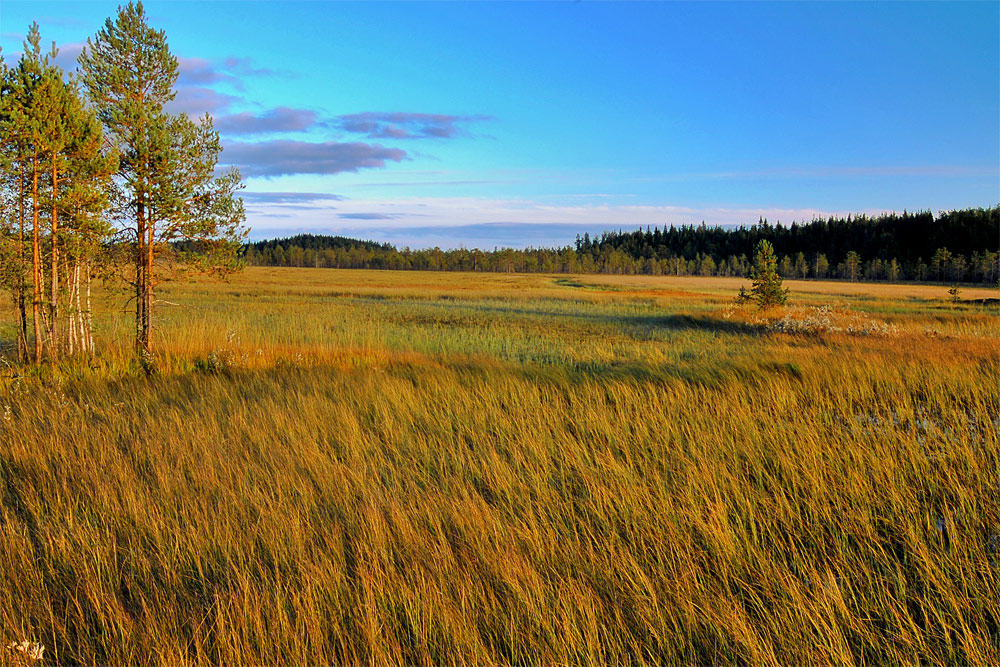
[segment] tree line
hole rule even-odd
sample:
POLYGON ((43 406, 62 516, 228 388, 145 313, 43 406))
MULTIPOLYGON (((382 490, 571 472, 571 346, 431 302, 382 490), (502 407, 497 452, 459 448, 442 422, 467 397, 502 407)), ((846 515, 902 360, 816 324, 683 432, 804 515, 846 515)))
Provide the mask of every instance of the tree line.
POLYGON ((522 249, 498 248, 488 252, 476 249, 412 249, 336 236, 305 235, 248 244, 242 252, 250 265, 343 268, 509 272, 644 274, 655 275, 749 276, 754 250, 764 240, 774 248, 778 274, 784 278, 805 278, 858 280, 964 282, 996 283, 1000 277, 1000 206, 988 209, 972 208, 935 215, 928 212, 819 219, 785 226, 760 219, 757 224, 732 229, 704 224, 608 233, 592 238, 586 233, 571 247, 522 249))
POLYGON ((96 277, 123 285, 135 314, 135 346, 140 352, 151 353, 156 286, 183 273, 235 269, 245 235, 243 203, 236 193, 243 185, 238 170, 215 173, 222 146, 208 114, 197 120, 167 111, 164 106, 174 98, 178 71, 177 59, 170 53, 164 32, 150 27, 141 2, 123 6, 84 47, 77 72, 68 73, 56 64, 57 47, 43 51, 37 22, 30 25, 22 54, 13 68, 0 61, 0 286, 11 295, 16 315, 16 344, 19 358, 36 362, 95 351, 91 310, 91 283, 96 277))

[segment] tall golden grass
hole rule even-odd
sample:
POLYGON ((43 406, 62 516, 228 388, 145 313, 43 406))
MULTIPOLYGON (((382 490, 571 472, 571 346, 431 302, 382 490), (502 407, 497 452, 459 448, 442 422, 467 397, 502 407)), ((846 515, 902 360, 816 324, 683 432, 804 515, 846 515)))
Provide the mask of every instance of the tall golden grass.
POLYGON ((93 361, 4 373, 0 401, 0 644, 27 639, 45 645, 45 660, 60 664, 767 664, 1000 663, 1000 329, 995 308, 948 302, 944 287, 913 298, 882 288, 863 301, 829 283, 792 298, 793 310, 761 314, 728 306, 732 294, 712 279, 617 281, 559 277, 256 269, 225 283, 175 286, 160 309, 159 354, 146 368, 130 358, 127 317, 109 305, 98 325, 105 352, 93 361), (820 295, 844 311, 894 324, 892 336, 774 332, 769 322, 822 301, 820 295))

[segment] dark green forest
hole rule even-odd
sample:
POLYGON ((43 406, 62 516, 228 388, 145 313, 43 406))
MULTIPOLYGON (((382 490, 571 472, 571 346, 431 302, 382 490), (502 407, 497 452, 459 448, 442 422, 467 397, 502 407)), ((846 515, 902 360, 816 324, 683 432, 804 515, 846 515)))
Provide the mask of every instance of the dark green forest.
POLYGON ((933 215, 929 212, 823 218, 804 223, 772 224, 763 219, 752 225, 735 228, 702 225, 668 226, 629 232, 608 232, 592 238, 586 233, 573 245, 560 248, 495 249, 491 251, 434 248, 415 250, 337 236, 305 235, 248 244, 243 253, 250 265, 419 270, 729 276, 747 276, 756 244, 767 239, 777 251, 779 272, 783 277, 852 280, 961 282, 995 284, 1000 278, 1000 206, 989 208, 970 208, 933 215))

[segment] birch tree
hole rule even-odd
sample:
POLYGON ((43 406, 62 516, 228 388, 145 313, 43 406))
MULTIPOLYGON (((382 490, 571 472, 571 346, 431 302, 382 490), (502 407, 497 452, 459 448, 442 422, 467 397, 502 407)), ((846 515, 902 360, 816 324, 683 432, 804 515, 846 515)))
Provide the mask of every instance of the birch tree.
POLYGON ((15 69, 4 68, 0 102, 2 194, 4 204, 0 242, 3 264, 2 281, 11 291, 18 317, 17 336, 21 360, 28 360, 28 320, 25 301, 30 286, 32 301, 33 360, 38 364, 45 355, 54 363, 62 351, 93 350, 89 313, 85 319, 80 285, 89 285, 90 266, 95 257, 103 252, 109 233, 105 216, 111 175, 117 168, 116 156, 105 147, 102 129, 94 113, 85 106, 75 85, 54 62, 56 49, 42 56, 37 23, 30 26, 23 54, 15 69), (27 257, 30 251, 30 279, 27 257))

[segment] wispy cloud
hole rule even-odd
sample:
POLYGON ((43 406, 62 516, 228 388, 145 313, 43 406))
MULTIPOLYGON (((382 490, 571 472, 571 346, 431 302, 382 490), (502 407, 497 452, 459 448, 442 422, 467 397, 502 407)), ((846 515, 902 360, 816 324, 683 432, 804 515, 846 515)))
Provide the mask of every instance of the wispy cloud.
POLYGON ((229 107, 241 99, 237 96, 221 93, 209 87, 184 86, 178 87, 175 99, 164 107, 171 113, 184 113, 194 116, 199 116, 205 113, 215 114, 229 107))
POLYGON ((267 133, 304 131, 318 124, 318 114, 310 110, 285 107, 278 107, 259 114, 247 112, 215 117, 214 127, 223 133, 234 135, 261 134, 267 133))
POLYGON ((245 58, 230 56, 220 61, 215 61, 193 57, 178 57, 179 84, 184 85, 207 85, 217 83, 225 83, 231 85, 238 90, 244 90, 244 78, 255 77, 292 76, 290 72, 282 72, 268 68, 254 66, 250 58, 245 58))
POLYGON ((399 216, 380 213, 366 213, 360 212, 358 213, 344 213, 338 214, 338 217, 342 219, 363 220, 392 220, 399 216))
POLYGON ((83 27, 87 25, 84 21, 76 18, 63 16, 41 16, 36 19, 41 27, 45 27, 49 26, 58 27, 69 27, 74 28, 79 27, 83 27))
MULTIPOLYGON (((221 61, 216 61, 194 57, 178 57, 178 75, 177 98, 167 109, 174 113, 181 112, 196 116, 208 112, 214 116, 243 100, 241 96, 218 92, 213 86, 221 85, 241 93, 245 90, 245 79, 254 77, 287 76, 292 74, 254 66, 251 59, 231 56, 221 61)), ((260 128, 281 119, 287 108, 279 108, 258 116, 251 114, 239 114, 227 119, 231 124, 231 134, 248 133, 256 118, 260 128)))
POLYGON ((761 216, 773 222, 807 221, 817 217, 854 213, 879 214, 887 209, 847 211, 800 208, 728 206, 629 205, 605 203, 559 205, 532 200, 449 197, 416 197, 403 199, 350 199, 339 202, 335 211, 320 201, 310 210, 292 210, 263 205, 248 210, 248 220, 253 228, 255 219, 261 219, 260 229, 254 231, 255 238, 265 238, 265 230, 275 230, 277 224, 285 229, 363 237, 413 246, 470 247, 561 245, 572 242, 577 234, 652 226, 698 224, 703 221, 710 225, 736 226, 754 224, 761 216), (367 220, 379 226, 360 226, 367 220))
MULTIPOLYGON (((74 42, 57 45, 57 55, 54 63, 65 71, 70 72, 77 68, 77 60, 85 45, 83 42, 74 42)), ((23 50, 19 50, 3 54, 3 60, 10 66, 14 66, 23 54, 23 50)), ((6 39, 17 37, 23 42, 25 35, 5 34, 2 36, 6 39)), ((43 55, 49 54, 50 44, 46 45, 43 41, 42 50, 43 55)))
POLYGON ((625 225, 613 226, 599 223, 593 224, 573 225, 561 223, 532 223, 492 222, 479 224, 451 226, 447 225, 430 225, 400 228, 396 227, 338 227, 334 233, 350 237, 391 243, 400 247, 407 246, 413 248, 439 247, 447 249, 462 247, 488 250, 498 247, 524 248, 529 247, 561 247, 572 244, 577 236, 586 233, 596 235, 611 230, 631 231, 639 229, 641 225, 625 225))
POLYGON ((58 53, 55 60, 55 63, 67 71, 71 71, 77 69, 78 59, 85 46, 83 42, 65 43, 58 47, 58 53))
POLYGON ((494 180, 442 180, 440 181, 393 181, 362 183, 354 184, 354 187, 374 187, 378 188, 385 187, 422 187, 445 186, 459 186, 478 185, 506 183, 512 181, 494 180))
POLYGON ((685 172, 638 177, 638 181, 674 182, 709 180, 742 180, 809 179, 820 179, 844 177, 862 177, 937 176, 946 177, 995 175, 1000 174, 1000 168, 993 166, 932 165, 849 166, 796 166, 708 172, 685 172))
POLYGON ((356 172, 362 169, 381 168, 391 161, 399 162, 407 158, 407 154, 401 149, 357 142, 349 143, 327 142, 319 143, 285 140, 277 140, 253 143, 229 142, 221 158, 227 164, 239 167, 244 175, 250 177, 270 177, 292 174, 334 174, 344 172, 356 172))
POLYGON ((327 193, 299 192, 277 192, 243 191, 240 196, 249 203, 280 205, 285 204, 302 204, 313 203, 318 206, 326 202, 344 200, 344 196, 327 193))
POLYGON ((451 138, 465 133, 460 124, 479 121, 490 120, 491 116, 479 115, 456 115, 401 112, 364 112, 339 116, 334 120, 337 126, 347 132, 363 134, 369 138, 392 139, 436 138, 451 138))
MULTIPOLYGON (((286 107, 276 107, 260 113, 244 112, 216 118, 216 127, 225 133, 239 135, 303 131, 319 127, 333 128, 353 134, 364 134, 367 138, 396 140, 424 138, 452 138, 468 134, 460 126, 465 123, 489 118, 485 116, 469 116, 404 112, 382 113, 369 112, 331 117, 323 117, 314 110, 286 107)), ((214 71, 206 71, 202 77, 188 77, 190 82, 221 80, 214 71)))
POLYGON ((223 64, 226 69, 234 75, 243 76, 250 76, 269 77, 273 76, 290 77, 295 75, 287 70, 277 70, 270 68, 254 66, 250 58, 230 56, 224 59, 223 64))
POLYGON ((237 76, 218 67, 211 61, 200 58, 178 57, 178 85, 183 86, 202 86, 220 83, 228 83, 238 90, 244 90, 243 81, 237 76))

